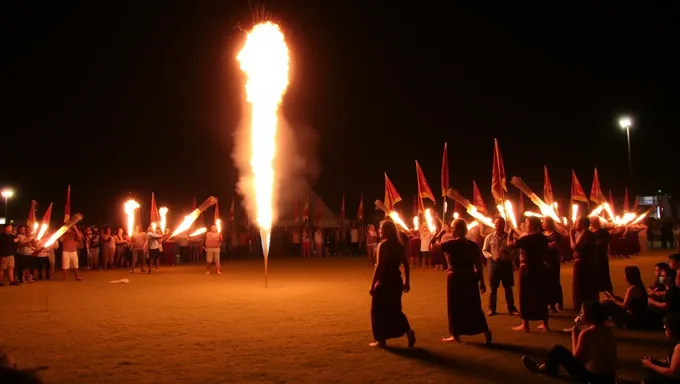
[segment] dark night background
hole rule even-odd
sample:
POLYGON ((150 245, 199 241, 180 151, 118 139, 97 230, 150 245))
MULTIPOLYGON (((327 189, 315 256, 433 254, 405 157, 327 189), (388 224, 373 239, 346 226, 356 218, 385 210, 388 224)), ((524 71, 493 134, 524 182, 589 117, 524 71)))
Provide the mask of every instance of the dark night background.
MULTIPOLYGON (((413 161, 418 159, 433 190, 438 194, 443 143, 449 142, 450 183, 470 198, 473 178, 489 201, 494 136, 499 139, 508 176, 521 175, 537 193, 542 191, 542 165, 548 165, 556 194, 567 199, 572 167, 589 193, 594 165, 599 169, 603 191, 611 189, 620 205, 625 187, 631 188, 631 197, 680 188, 676 173, 677 39, 680 34, 672 10, 646 2, 633 7, 618 5, 558 6, 520 9, 516 6, 450 9, 433 2, 398 2, 382 7, 378 1, 279 1, 261 1, 283 24, 293 53, 293 76, 285 100, 284 113, 294 126, 312 127, 318 136, 317 156, 323 171, 311 184, 337 214, 342 193, 347 194, 347 215, 353 217, 362 189, 368 212, 374 199, 382 197, 385 170, 409 207, 417 186, 413 161), (620 114, 630 114, 635 124, 631 132, 635 182, 628 181, 626 135, 617 124, 620 114)), ((23 222, 31 198, 39 201, 39 216, 50 201, 55 201, 54 219, 62 216, 66 185, 72 184, 72 212, 83 212, 87 222, 114 223, 129 191, 146 205, 151 191, 174 212, 212 194, 220 197, 226 213, 236 177, 231 158, 232 134, 241 118, 243 80, 235 57, 245 37, 238 25, 249 28, 253 21, 247 1, 218 1, 71 2, 3 1, 0 10, 2 55, 0 74, 1 110, 5 164, 0 175, 0 184, 15 188, 17 195, 10 203, 11 217, 23 222)))

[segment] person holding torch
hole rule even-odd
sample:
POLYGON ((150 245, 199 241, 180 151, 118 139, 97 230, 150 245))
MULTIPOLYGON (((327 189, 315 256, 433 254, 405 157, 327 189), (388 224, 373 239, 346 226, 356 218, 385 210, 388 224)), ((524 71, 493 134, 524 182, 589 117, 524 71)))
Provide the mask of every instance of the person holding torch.
POLYGON ((220 266, 220 248, 223 241, 222 234, 218 230, 217 226, 213 225, 210 230, 210 231, 206 233, 205 243, 206 253, 206 275, 210 274, 210 267, 213 262, 215 263, 215 267, 217 275, 221 275, 220 266))

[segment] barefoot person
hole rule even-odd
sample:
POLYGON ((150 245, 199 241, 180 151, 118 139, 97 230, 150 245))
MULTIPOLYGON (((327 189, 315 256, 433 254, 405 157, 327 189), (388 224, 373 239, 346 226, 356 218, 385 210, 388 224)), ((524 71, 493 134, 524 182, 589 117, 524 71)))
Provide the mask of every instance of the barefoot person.
POLYGON ((442 339, 446 342, 460 342, 460 335, 475 335, 484 333, 487 344, 491 342, 491 332, 488 327, 481 305, 480 293, 486 292, 483 276, 483 269, 481 265, 480 250, 476 243, 466 239, 467 229, 467 223, 462 219, 456 219, 453 223, 453 232, 450 238, 445 238, 441 245, 448 265, 447 274, 447 305, 449 332, 450 337, 442 339))
POLYGON ((63 278, 65 282, 67 279, 69 269, 73 270, 75 280, 80 281, 81 279, 78 273, 79 264, 78 261, 78 243, 83 240, 83 236, 76 226, 72 226, 60 239, 62 244, 62 262, 63 278))
POLYGON ((590 221, 589 217, 579 218, 570 232, 570 245, 573 252, 574 261, 573 274, 573 295, 574 309, 581 308, 582 303, 587 300, 598 300, 598 295, 597 272, 593 269, 597 268, 596 257, 596 239, 594 234, 589 229, 590 225, 590 221))
POLYGON ((369 345, 380 348, 385 348, 387 339, 398 338, 406 334, 408 340, 408 346, 412 348, 415 344, 415 333, 410 327, 408 320, 402 311, 401 294, 410 291, 410 270, 405 248, 401 240, 394 222, 385 220, 380 224, 379 233, 382 240, 378 246, 376 264, 370 290, 372 298, 371 309, 372 330, 375 341, 369 345), (405 280, 402 280, 400 269, 403 265, 405 280))
POLYGON ((522 320, 521 325, 514 327, 513 330, 530 332, 529 321, 541 321, 540 329, 549 331, 548 320, 547 286, 545 276, 547 270, 544 263, 548 250, 548 239, 542 234, 542 224, 540 219, 536 217, 528 217, 526 221, 528 234, 515 240, 515 231, 511 230, 508 240, 508 245, 520 249, 519 286, 519 296, 520 316, 522 320))
POLYGON ((561 364, 573 379, 581 383, 615 383, 615 374, 617 359, 617 344, 615 336, 608 327, 604 324, 608 316, 604 307, 598 301, 588 301, 583 304, 582 313, 582 320, 578 321, 572 332, 572 346, 571 351, 561 345, 557 345, 549 352, 547 360, 542 364, 538 364, 525 355, 522 359, 525 366, 530 372, 556 376, 561 364))

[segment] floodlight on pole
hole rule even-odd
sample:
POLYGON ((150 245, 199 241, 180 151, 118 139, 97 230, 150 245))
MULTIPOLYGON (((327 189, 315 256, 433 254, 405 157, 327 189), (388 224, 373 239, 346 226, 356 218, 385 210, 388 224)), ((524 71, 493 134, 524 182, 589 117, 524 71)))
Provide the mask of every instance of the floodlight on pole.
POLYGON ((5 217, 7 221, 8 219, 7 220, 8 213, 8 200, 14 196, 14 191, 10 189, 3 189, 0 193, 3 198, 4 198, 5 206, 5 217))
POLYGON ((619 119, 619 124, 621 128, 626 130, 627 137, 628 153, 629 176, 632 182, 633 174, 632 163, 631 146, 630 133, 630 129, 632 125, 632 119, 624 116, 619 119))

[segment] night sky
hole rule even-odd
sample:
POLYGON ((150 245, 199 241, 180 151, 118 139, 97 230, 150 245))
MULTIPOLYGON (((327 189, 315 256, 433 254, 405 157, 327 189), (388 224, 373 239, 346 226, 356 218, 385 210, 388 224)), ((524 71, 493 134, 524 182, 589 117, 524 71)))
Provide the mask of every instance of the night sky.
MULTIPOLYGON (((390 2, 391 6, 380 6, 378 1, 261 1, 284 27, 292 54, 291 84, 284 100, 284 114, 295 130, 310 166, 309 182, 337 214, 342 192, 347 195, 347 215, 354 216, 362 189, 368 212, 372 201, 383 196, 383 172, 387 172, 405 201, 403 209, 408 212, 416 187, 414 160, 419 161, 436 196, 440 190, 440 166, 444 142, 449 142, 450 183, 470 198, 474 178, 489 203, 493 139, 498 137, 508 176, 521 176, 541 195, 543 164, 548 166, 556 195, 568 199, 571 168, 575 170, 588 193, 594 166, 598 167, 603 190, 612 189, 619 205, 626 186, 633 196, 680 189, 676 175, 678 135, 676 131, 678 75, 677 37, 680 33, 672 11, 646 3, 630 8, 620 5, 525 8, 447 8, 434 2, 390 2), (616 123, 623 113, 634 118, 631 141, 635 181, 628 179, 626 136, 616 123)), ((151 192, 172 209, 189 208, 193 195, 200 201, 211 194, 220 197, 225 213, 237 178, 231 157, 234 131, 241 120, 244 99, 243 78, 235 58, 248 28, 254 24, 247 1, 220 1, 53 2, 3 1, 0 10, 2 59, 0 63, 1 119, 5 162, 0 184, 15 187, 18 196, 10 203, 11 216, 23 222, 30 199, 38 200, 40 216, 50 201, 55 201, 55 217, 62 215, 66 186, 71 183, 73 212, 82 212, 90 223, 116 222, 128 192, 145 204, 151 192)))

